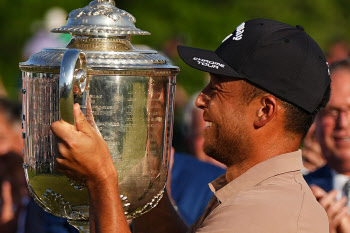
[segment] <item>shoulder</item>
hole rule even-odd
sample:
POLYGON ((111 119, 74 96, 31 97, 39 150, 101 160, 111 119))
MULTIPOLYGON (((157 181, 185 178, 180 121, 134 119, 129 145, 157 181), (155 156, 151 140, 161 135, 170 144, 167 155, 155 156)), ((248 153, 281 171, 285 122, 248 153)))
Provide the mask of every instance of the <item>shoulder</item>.
POLYGON ((223 203, 211 213, 203 223, 202 228, 199 232, 219 232, 216 230, 226 228, 221 232, 270 232, 268 233, 278 232, 319 233, 328 231, 328 224, 327 217, 323 209, 319 205, 311 193, 306 189, 308 184, 297 181, 295 182, 291 181, 287 182, 285 177, 275 177, 247 190, 237 193, 223 203), (317 222, 316 226, 313 224, 317 222))

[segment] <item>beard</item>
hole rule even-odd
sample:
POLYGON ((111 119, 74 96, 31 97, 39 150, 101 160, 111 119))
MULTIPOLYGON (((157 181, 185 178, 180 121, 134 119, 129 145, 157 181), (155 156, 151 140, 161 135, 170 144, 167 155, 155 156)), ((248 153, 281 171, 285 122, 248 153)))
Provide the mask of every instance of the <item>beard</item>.
POLYGON ((246 131, 243 125, 237 125, 229 127, 226 125, 220 126, 214 125, 212 129, 211 135, 205 135, 205 141, 203 145, 203 149, 206 154, 210 157, 224 164, 228 167, 240 163, 246 159, 246 153, 245 153, 250 146, 250 141, 246 131))

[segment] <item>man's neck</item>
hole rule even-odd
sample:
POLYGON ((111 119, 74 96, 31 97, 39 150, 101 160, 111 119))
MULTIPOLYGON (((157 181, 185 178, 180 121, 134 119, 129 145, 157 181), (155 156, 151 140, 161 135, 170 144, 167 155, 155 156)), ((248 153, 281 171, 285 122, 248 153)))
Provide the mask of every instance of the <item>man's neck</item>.
POLYGON ((243 174, 251 168, 258 164, 271 158, 279 155, 291 152, 297 151, 298 149, 297 147, 296 149, 286 150, 284 151, 267 154, 253 155, 245 160, 237 164, 232 165, 227 168, 226 177, 227 182, 230 182, 238 177, 243 174))
POLYGON ((254 166, 247 164, 244 165, 234 165, 227 168, 226 174, 226 178, 227 182, 230 182, 238 177, 244 173, 252 167, 254 166))

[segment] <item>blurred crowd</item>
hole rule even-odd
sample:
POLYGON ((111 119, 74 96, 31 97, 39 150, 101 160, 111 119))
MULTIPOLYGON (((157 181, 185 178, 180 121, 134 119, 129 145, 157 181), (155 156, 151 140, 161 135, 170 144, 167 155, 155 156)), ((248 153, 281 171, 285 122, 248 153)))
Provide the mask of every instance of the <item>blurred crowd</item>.
MULTIPOLYGON (((10 99, 1 78, 0 73, 0 233, 79 233, 76 229, 68 224, 67 220, 62 218, 57 217, 46 212, 40 207, 36 203, 29 193, 23 166, 23 150, 22 127, 22 105, 20 99, 10 99)), ((54 7, 48 10, 45 15, 43 20, 37 21, 32 24, 32 31, 33 35, 27 42, 23 48, 22 56, 22 60, 28 60, 30 55, 39 52, 44 48, 57 47, 64 47, 70 41, 70 35, 54 34, 49 32, 51 29, 65 25, 67 13, 61 8, 54 7)), ((17 96, 21 96, 19 90, 17 96)))
MULTIPOLYGON (((317 199, 325 209, 329 217, 331 233, 341 232, 350 232, 350 210, 348 202, 350 187, 350 60, 349 55, 350 47, 347 42, 339 40, 331 44, 326 53, 331 72, 332 84, 332 92, 329 105, 317 115, 316 120, 300 147, 303 153, 304 168, 303 172, 317 199)), ((207 184, 225 172, 225 166, 206 155, 202 150, 203 138, 202 131, 206 126, 200 109, 196 108, 194 104, 197 94, 192 95, 186 91, 184 87, 178 85, 176 90, 173 146, 175 153, 171 154, 170 183, 168 188, 175 206, 187 224, 191 225, 203 212, 212 194, 207 184)), ((37 205, 29 194, 24 173, 22 152, 23 148, 21 115, 22 107, 20 101, 8 100, 6 89, 2 83, 0 78, 0 233, 17 233, 40 232, 51 233, 78 232, 65 221, 45 212, 37 205)), ((38 52, 45 47, 65 47, 69 38, 63 38, 50 33, 48 29, 54 28, 63 25, 66 14, 62 9, 55 8, 48 11, 45 21, 34 26, 35 30, 34 36, 30 39, 23 50, 23 58, 28 59, 30 54, 38 52)), ((176 46, 183 43, 182 39, 176 36, 165 42, 162 53, 172 60, 176 60, 176 46)), ((196 77, 204 79, 208 77, 196 77)))

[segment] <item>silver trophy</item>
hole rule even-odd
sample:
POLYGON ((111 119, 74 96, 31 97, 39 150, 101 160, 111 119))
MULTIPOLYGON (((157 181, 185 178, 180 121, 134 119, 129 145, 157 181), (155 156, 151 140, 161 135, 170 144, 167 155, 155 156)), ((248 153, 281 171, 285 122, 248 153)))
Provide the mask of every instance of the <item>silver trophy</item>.
POLYGON ((130 42, 130 35, 146 35, 150 34, 135 27, 135 18, 127 12, 116 7, 113 0, 94 0, 87 7, 71 11, 66 25, 51 31, 59 33, 69 33, 73 36, 66 48, 48 48, 31 56, 29 60, 21 64, 23 88, 23 110, 24 166, 30 191, 38 204, 48 212, 60 217, 67 218, 70 223, 82 232, 89 232, 89 212, 87 188, 82 184, 71 180, 55 171, 56 140, 49 127, 53 122, 61 119, 74 124, 73 109, 74 103, 79 103, 89 122, 103 137, 107 143, 119 176, 119 187, 126 217, 131 219, 141 215, 156 206, 162 196, 166 182, 168 158, 171 148, 175 83, 179 68, 171 65, 166 58, 151 50, 137 50, 130 42))

